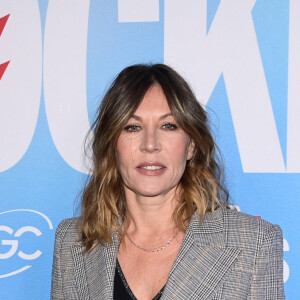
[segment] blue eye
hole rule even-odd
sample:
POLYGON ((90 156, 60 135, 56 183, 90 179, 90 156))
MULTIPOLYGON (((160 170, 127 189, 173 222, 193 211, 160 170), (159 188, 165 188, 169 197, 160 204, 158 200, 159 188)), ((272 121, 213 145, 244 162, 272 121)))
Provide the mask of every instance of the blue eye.
POLYGON ((169 123, 165 124, 162 126, 162 127, 167 130, 175 130, 179 127, 175 124, 169 123))
POLYGON ((133 125, 128 125, 124 127, 125 131, 131 132, 135 132, 139 131, 140 127, 141 126, 133 125))

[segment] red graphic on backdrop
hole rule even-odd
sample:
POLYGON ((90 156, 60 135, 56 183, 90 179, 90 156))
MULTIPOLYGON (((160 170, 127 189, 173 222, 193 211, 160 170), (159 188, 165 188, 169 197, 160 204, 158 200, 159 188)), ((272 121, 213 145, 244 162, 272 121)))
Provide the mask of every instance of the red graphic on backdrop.
POLYGON ((0 64, 0 81, 2 77, 10 61, 8 61, 2 64, 0 64))
POLYGON ((0 19, 0 37, 1 37, 3 30, 5 26, 10 15, 11 14, 9 14, 1 18, 0 19))
MULTIPOLYGON (((0 19, 0 38, 1 36, 8 19, 10 15, 11 14, 9 14, 1 18, 0 19)), ((10 61, 7 61, 7 62, 0 64, 0 81, 2 77, 10 61)))

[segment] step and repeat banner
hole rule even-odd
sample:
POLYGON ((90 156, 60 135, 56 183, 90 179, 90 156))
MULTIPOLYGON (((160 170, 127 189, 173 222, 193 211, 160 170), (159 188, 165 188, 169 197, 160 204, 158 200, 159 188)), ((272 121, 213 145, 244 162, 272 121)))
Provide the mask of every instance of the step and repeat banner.
POLYGON ((188 80, 201 103, 205 105, 210 117, 215 138, 223 153, 225 161, 227 186, 231 195, 231 202, 240 210, 280 225, 284 235, 284 277, 287 299, 300 299, 300 261, 298 257, 300 250, 299 226, 300 176, 300 0, 125 0, 0 0, 0 299, 50 299, 52 257, 55 229, 62 219, 78 215, 80 211, 80 191, 86 179, 89 160, 84 156, 83 141, 107 87, 120 70, 131 64, 164 62, 172 66, 188 80))

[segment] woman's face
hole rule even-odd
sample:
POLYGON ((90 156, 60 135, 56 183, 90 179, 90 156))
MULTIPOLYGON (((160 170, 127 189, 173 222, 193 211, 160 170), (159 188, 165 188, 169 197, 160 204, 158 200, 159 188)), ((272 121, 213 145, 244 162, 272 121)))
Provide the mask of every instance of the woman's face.
POLYGON ((165 195, 176 188, 184 172, 187 160, 191 159, 193 152, 194 145, 187 134, 180 128, 172 115, 165 96, 159 85, 153 85, 147 92, 141 103, 130 120, 126 124, 117 142, 117 158, 118 168, 125 185, 125 190, 128 189, 139 195, 151 197, 161 195, 165 195))

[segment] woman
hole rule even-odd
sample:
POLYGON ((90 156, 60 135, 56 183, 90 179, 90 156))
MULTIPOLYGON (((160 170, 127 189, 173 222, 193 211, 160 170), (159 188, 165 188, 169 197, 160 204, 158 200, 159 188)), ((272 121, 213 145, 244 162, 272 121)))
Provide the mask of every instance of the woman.
POLYGON ((94 128, 93 152, 94 168, 89 182, 84 191, 81 217, 62 221, 57 230, 54 257, 52 287, 52 299, 271 299, 284 299, 282 271, 282 236, 280 228, 258 218, 227 209, 227 193, 221 184, 220 172, 215 155, 215 144, 209 130, 206 114, 183 78, 168 66, 160 64, 156 65, 137 65, 126 68, 118 75, 103 99, 94 128))

